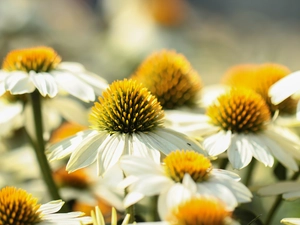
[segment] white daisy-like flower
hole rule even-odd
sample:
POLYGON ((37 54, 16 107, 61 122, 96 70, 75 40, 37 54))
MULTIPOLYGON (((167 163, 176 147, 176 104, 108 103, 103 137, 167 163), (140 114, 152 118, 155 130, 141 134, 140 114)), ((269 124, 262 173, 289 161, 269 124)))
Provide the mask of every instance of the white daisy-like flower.
POLYGON ((113 82, 107 90, 103 93, 103 97, 99 97, 99 102, 96 102, 90 114, 91 129, 78 133, 75 135, 49 147, 48 152, 50 161, 56 160, 71 155, 67 165, 67 170, 71 172, 89 165, 97 161, 97 171, 100 176, 108 169, 118 162, 121 155, 135 155, 150 158, 160 163, 161 152, 165 155, 178 148, 185 149, 192 149, 199 152, 204 152, 197 142, 183 134, 177 132, 166 128, 162 126, 164 114, 160 104, 157 100, 149 91, 136 81, 124 79, 126 80, 113 82))
POLYGON ((257 193, 262 196, 271 196, 278 195, 282 194, 282 198, 286 200, 295 200, 300 198, 300 182, 298 181, 283 181, 277 183, 266 186, 263 187, 258 190, 257 193))
MULTIPOLYGON (((0 132, 0 136, 6 136, 10 135, 14 131, 22 127, 25 127, 28 133, 33 137, 35 136, 34 123, 32 108, 30 101, 28 101, 29 96, 27 94, 19 95, 12 95, 7 92, 0 99, 0 125, 3 129, 2 128, 0 132)), ((77 101, 68 97, 62 96, 56 96, 56 98, 42 98, 42 111, 44 134, 45 139, 48 139, 51 131, 56 128, 60 125, 63 118, 67 121, 75 122, 82 125, 88 125, 88 112, 86 108, 81 104, 77 101)))
POLYGON ((32 224, 47 225, 51 224, 62 225, 68 224, 69 225, 74 225, 87 224, 91 222, 91 218, 86 216, 82 217, 83 213, 79 212, 61 213, 55 213, 60 210, 64 203, 63 201, 59 200, 50 202, 42 205, 37 203, 37 199, 32 196, 32 195, 21 189, 18 189, 14 187, 7 186, 0 190, 0 203, 1 207, 0 214, 0 224, 32 224))
POLYGON ((206 115, 200 115, 192 114, 189 122, 183 121, 181 122, 175 111, 173 115, 173 120, 178 122, 171 127, 192 136, 203 137, 203 146, 210 156, 217 156, 226 151, 230 162, 235 169, 241 169, 247 166, 251 161, 253 157, 267 166, 271 167, 274 163, 274 157, 285 166, 295 171, 299 170, 295 158, 299 160, 300 154, 300 142, 299 137, 289 129, 276 125, 276 123, 272 123, 269 109, 262 97, 250 89, 238 88, 234 88, 218 97, 218 99, 207 108, 206 115))
POLYGON ((300 218, 285 218, 280 221, 282 224, 289 225, 300 225, 300 218))
POLYGON ((95 97, 95 92, 99 95, 107 86, 107 82, 98 76, 90 72, 86 71, 84 67, 78 63, 62 62, 60 57, 52 48, 46 47, 36 47, 32 48, 16 50, 9 52, 4 60, 0 74, 0 96, 9 91, 12 95, 16 95, 28 93, 32 93, 36 88, 43 97, 48 96, 52 98, 56 96, 60 90, 62 90, 86 102, 94 101, 95 97))
POLYGON ((128 193, 124 200, 124 206, 127 207, 137 202, 146 196, 152 196, 159 195, 158 200, 158 213, 163 220, 171 208, 191 198, 198 196, 213 196, 224 202, 229 210, 233 210, 238 204, 251 201, 252 195, 245 185, 239 182, 240 178, 237 174, 225 170, 213 169, 210 160, 201 154, 191 151, 178 150, 170 153, 164 160, 164 164, 158 164, 150 159, 133 156, 124 156, 120 161, 120 165, 127 177, 120 183, 120 187, 128 187, 128 193))

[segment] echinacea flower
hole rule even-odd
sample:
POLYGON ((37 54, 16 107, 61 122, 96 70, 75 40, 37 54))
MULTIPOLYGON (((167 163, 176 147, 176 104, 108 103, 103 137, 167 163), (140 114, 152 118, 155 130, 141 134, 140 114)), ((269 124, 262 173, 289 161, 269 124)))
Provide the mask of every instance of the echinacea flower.
POLYGON ((274 163, 274 157, 286 167, 298 172, 298 166, 294 158, 299 159, 300 155, 300 141, 296 134, 290 130, 277 125, 271 122, 271 115, 267 105, 261 96, 250 89, 240 88, 233 88, 218 97, 207 109, 206 115, 196 114, 191 114, 189 123, 184 121, 180 124, 180 119, 174 112, 173 120, 177 121, 177 125, 172 126, 172 129, 179 130, 189 135, 203 138, 203 146, 210 156, 217 156, 226 151, 230 162, 235 169, 241 169, 247 166, 251 161, 253 157, 267 166, 272 167, 274 163))
POLYGON ((289 115, 295 114, 297 106, 297 101, 291 98, 287 98, 279 104, 275 104, 271 102, 271 99, 268 94, 270 87, 276 82, 290 74, 290 70, 285 66, 280 64, 270 63, 265 63, 263 64, 243 64, 232 67, 227 71, 223 77, 222 82, 227 85, 234 87, 240 87, 249 88, 261 95, 266 102, 272 114, 274 114, 278 109, 280 114, 284 114, 289 115))
POLYGON ((64 203, 64 202, 59 200, 50 202, 45 204, 38 204, 37 199, 35 198, 24 190, 13 187, 8 186, 0 189, 0 224, 16 224, 25 225, 30 224, 34 225, 37 224, 42 225, 52 223, 50 224, 65 225, 65 224, 72 225, 79 225, 82 223, 87 224, 91 222, 91 217, 82 217, 82 212, 55 213, 60 210, 64 203))
POLYGON ((156 97, 164 109, 174 109, 180 107, 186 106, 188 107, 195 106, 198 99, 198 96, 202 87, 202 83, 199 75, 192 67, 186 58, 181 54, 179 54, 174 51, 166 50, 160 51, 152 54, 142 62, 138 69, 131 77, 131 78, 140 82, 156 97))
POLYGON ((157 99, 144 87, 136 81, 124 79, 126 80, 113 82, 107 90, 102 93, 104 97, 99 97, 99 102, 95 102, 90 115, 91 129, 77 133, 77 134, 49 147, 49 160, 52 161, 71 155, 67 165, 67 171, 71 172, 89 165, 97 161, 97 171, 100 176, 108 169, 118 162, 121 155, 133 155, 147 157, 159 162, 161 157, 160 150, 165 156, 173 150, 180 148, 186 149, 187 148, 202 152, 201 148, 196 141, 182 134, 163 127, 163 119, 164 113, 157 99))
POLYGON ((137 202, 146 196, 152 196, 159 195, 158 200, 158 211, 161 218, 165 218, 169 209, 187 200, 196 196, 213 196, 223 201, 230 210, 234 209, 238 204, 251 201, 252 194, 242 183, 238 182, 241 178, 234 173, 225 170, 213 169, 210 160, 203 155, 192 151, 177 150, 172 152, 166 156, 162 165, 156 163, 150 159, 133 156, 123 156, 120 162, 121 167, 125 174, 126 178, 120 183, 120 187, 127 187, 128 193, 124 200, 124 206, 127 207, 137 202))
POLYGON ((12 95, 16 95, 28 93, 32 93, 36 88, 43 97, 49 96, 51 98, 56 96, 60 89, 86 102, 93 101, 95 98, 95 91, 99 96, 104 88, 108 87, 105 80, 94 74, 85 70, 83 66, 77 63, 73 63, 61 62, 61 58, 51 47, 41 47, 35 47, 31 48, 14 50, 8 53, 3 62, 2 68, 0 71, 0 96, 9 91, 12 95))

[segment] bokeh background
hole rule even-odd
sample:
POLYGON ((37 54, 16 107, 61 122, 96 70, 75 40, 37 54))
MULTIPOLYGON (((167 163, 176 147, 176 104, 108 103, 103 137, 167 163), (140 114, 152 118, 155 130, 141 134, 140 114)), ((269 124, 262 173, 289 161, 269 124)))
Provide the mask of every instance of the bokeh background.
POLYGON ((186 56, 201 76, 205 84, 216 83, 228 67, 240 63, 274 62, 286 65, 293 71, 299 69, 299 62, 296 55, 300 52, 299 36, 300 32, 299 19, 300 2, 296 0, 283 1, 279 0, 253 1, 218 0, 203 1, 199 0, 78 0, 0 0, 0 58, 4 57, 8 51, 12 49, 40 45, 48 45, 56 49, 65 61, 76 61, 82 63, 90 70, 104 77, 110 82, 118 78, 128 77, 140 62, 150 53, 163 48, 174 49, 186 56))
MULTIPOLYGON (((300 1, 296 0, 254 0, 248 1, 224 0, 80 0, 0 0, 0 58, 3 59, 8 52, 13 49, 44 45, 53 47, 62 57, 63 61, 73 61, 82 63, 89 70, 105 78, 110 82, 130 76, 141 62, 152 52, 163 48, 172 49, 185 55, 200 75, 205 85, 218 83, 221 77, 229 67, 241 63, 261 63, 270 62, 279 63, 289 67, 291 71, 299 70, 300 66, 299 61, 300 44, 299 39, 300 32, 299 19, 300 1)), ((295 216, 295 212, 300 210, 294 207, 294 203, 283 203, 280 211, 274 220, 274 224, 279 224, 279 220, 284 217, 295 216)), ((268 201, 255 200, 249 207, 258 215, 262 215, 263 219, 268 201)), ((259 167, 255 171, 258 175, 256 179, 257 184, 266 180, 260 180, 260 170, 267 170, 259 167)), ((273 171, 269 168, 269 177, 273 171)))

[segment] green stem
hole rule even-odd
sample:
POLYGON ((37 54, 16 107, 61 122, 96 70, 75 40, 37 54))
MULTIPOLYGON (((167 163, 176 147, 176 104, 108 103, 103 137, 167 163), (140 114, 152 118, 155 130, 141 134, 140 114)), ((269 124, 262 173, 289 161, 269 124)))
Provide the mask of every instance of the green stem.
MULTIPOLYGON (((57 188, 52 176, 52 172, 49 164, 45 154, 45 148, 43 136, 43 132, 42 117, 40 93, 38 91, 34 91, 34 92, 30 94, 31 98, 31 102, 33 111, 34 122, 36 138, 34 141, 31 137, 29 137, 32 145, 34 148, 39 165, 44 181, 45 182, 48 189, 50 195, 53 200, 56 200, 61 199, 57 188)), ((66 208, 66 203, 65 206, 66 208)))
POLYGON ((248 188, 250 184, 251 184, 253 172, 254 169, 256 164, 256 160, 252 160, 250 164, 248 165, 245 177, 245 181, 244 183, 248 188))
MULTIPOLYGON (((277 196, 273 204, 271 209, 270 210, 266 220, 265 225, 269 225, 272 221, 273 217, 279 208, 282 203, 283 199, 282 200, 282 195, 278 195, 280 196, 277 196)), ((294 181, 299 177, 300 173, 300 171, 298 171, 293 174, 293 176, 288 180, 294 181)))
POLYGON ((227 166, 229 162, 228 158, 227 157, 225 158, 221 158, 219 162, 219 169, 226 169, 227 166))
POLYGON ((150 199, 151 215, 150 214, 151 218, 151 221, 158 221, 160 220, 157 208, 159 207, 157 207, 158 201, 158 195, 154 195, 156 196, 152 196, 150 199))

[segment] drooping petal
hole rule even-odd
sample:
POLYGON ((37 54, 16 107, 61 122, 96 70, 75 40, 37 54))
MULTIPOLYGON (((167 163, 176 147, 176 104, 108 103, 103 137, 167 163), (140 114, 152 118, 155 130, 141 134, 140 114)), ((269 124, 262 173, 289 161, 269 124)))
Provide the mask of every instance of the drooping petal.
POLYGON ((101 175, 107 170, 116 164, 124 153, 124 149, 125 149, 127 145, 125 135, 116 133, 112 135, 106 133, 107 137, 105 141, 104 141, 98 149, 97 161, 98 167, 98 175, 101 175))
POLYGON ((193 139, 181 133, 165 128, 159 128, 152 132, 149 132, 148 135, 151 136, 151 140, 149 139, 148 145, 155 149, 159 149, 160 151, 166 155, 167 155, 172 151, 180 149, 193 150, 197 152, 206 155, 208 154, 201 148, 200 144, 193 139))
POLYGON ((48 159, 51 161, 57 160, 65 157, 69 155, 76 149, 79 144, 83 142, 86 138, 97 135, 98 133, 98 131, 92 130, 85 130, 87 131, 78 132, 77 134, 65 139, 58 143, 52 145, 47 149, 46 153, 48 153, 48 159))
POLYGON ((300 71, 297 71, 281 79, 270 87, 269 92, 269 96, 271 97, 271 101, 276 105, 295 93, 300 90, 299 84, 300 80, 300 71))
POLYGON ((125 208, 126 208, 136 203, 145 197, 142 193, 136 192, 131 192, 129 193, 125 196, 124 201, 123 203, 125 208))
POLYGON ((42 96, 46 97, 47 95, 51 98, 55 97, 56 96, 58 92, 58 88, 54 78, 50 74, 46 73, 35 73, 34 71, 30 71, 30 74, 29 74, 32 81, 36 87, 39 91, 42 96))
POLYGON ((13 71, 15 72, 11 72, 9 76, 7 76, 4 82, 5 88, 5 89, 9 91, 14 95, 18 94, 31 93, 35 90, 36 87, 35 86, 27 73, 19 71, 13 71))
POLYGON ((141 157, 126 155, 128 156, 123 156, 120 161, 121 168, 124 170, 125 174, 137 176, 142 176, 145 174, 159 174, 163 175, 165 173, 164 172, 161 167, 160 164, 153 162, 155 161, 150 161, 149 159, 141 157))
POLYGON ((51 99, 51 101, 48 101, 48 105, 53 108, 57 110, 61 115, 64 118, 68 121, 75 122, 82 125, 88 125, 88 113, 85 107, 81 104, 74 100, 70 98, 58 96, 55 98, 51 99))
POLYGON ((71 156, 66 167, 66 171, 72 172, 81 168, 83 168, 92 164, 92 163, 96 161, 97 151, 97 149, 104 139, 106 138, 106 134, 104 133, 99 132, 99 134, 97 135, 87 137, 76 147, 71 155, 71 156))
POLYGON ((272 155, 269 151, 267 146, 264 144, 259 135, 252 134, 248 134, 247 137, 245 137, 246 142, 248 142, 249 148, 252 152, 253 156, 259 161, 261 162, 266 166, 272 167, 274 163, 274 159, 272 155))
POLYGON ((232 136, 231 144, 228 150, 227 149, 228 157, 228 158, 234 169, 241 169, 245 167, 251 162, 252 156, 252 146, 250 145, 249 144, 246 138, 242 135, 237 135, 232 136))
POLYGON ((286 192, 299 191, 300 191, 300 183, 298 182, 289 181, 285 181, 283 182, 279 182, 260 188, 256 193, 262 196, 269 196, 282 194, 286 192))
POLYGON ((294 191, 286 193, 285 192, 282 196, 283 199, 288 200, 290 201, 295 200, 300 198, 300 190, 298 191, 294 191))
POLYGON ((206 196, 212 196, 216 197, 225 203, 229 210, 233 210, 238 204, 238 203, 236 198, 229 188, 221 184, 216 183, 212 182, 203 182, 201 183, 197 183, 198 189, 198 194, 206 196))
POLYGON ((269 150, 276 159, 281 162, 284 166, 293 170, 294 171, 298 171, 298 166, 296 162, 292 156, 287 152, 283 149, 275 142, 266 135, 264 134, 262 134, 261 140, 265 143, 269 150))
POLYGON ((220 131, 216 134, 212 135, 205 139, 204 139, 203 143, 204 149, 206 149, 209 155, 214 156, 216 156, 224 152, 229 148, 231 141, 231 131, 220 131))
POLYGON ((52 71, 51 73, 54 77, 59 86, 70 94, 86 102, 94 101, 95 99, 95 94, 93 88, 79 79, 74 75, 70 73, 66 72, 58 71, 52 71))

